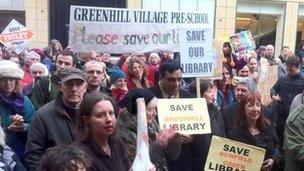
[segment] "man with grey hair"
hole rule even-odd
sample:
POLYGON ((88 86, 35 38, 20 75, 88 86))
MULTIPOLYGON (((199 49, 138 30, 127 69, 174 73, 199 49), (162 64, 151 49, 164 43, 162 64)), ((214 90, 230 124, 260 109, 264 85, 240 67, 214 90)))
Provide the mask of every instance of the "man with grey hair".
POLYGON ((58 75, 60 79, 59 85, 59 93, 56 98, 56 99, 46 104, 37 110, 35 117, 32 122, 29 129, 27 142, 26 145, 25 158, 27 163, 30 170, 36 170, 37 165, 43 154, 48 148, 58 145, 63 144, 70 144, 76 140, 75 129, 76 118, 76 114, 80 105, 82 101, 87 88, 86 78, 85 73, 81 70, 74 68, 66 68, 59 71, 58 75))
POLYGON ((241 100, 242 99, 246 97, 251 92, 253 92, 257 90, 256 85, 252 79, 248 77, 237 77, 238 83, 235 91, 236 95, 237 102, 236 103, 225 106, 222 109, 222 113, 224 121, 225 129, 227 135, 228 133, 233 127, 234 122, 238 107, 241 100))
POLYGON ((270 44, 266 46, 266 52, 265 56, 268 61, 268 62, 270 66, 276 65, 278 64, 278 60, 277 62, 274 56, 275 49, 273 45, 270 44))

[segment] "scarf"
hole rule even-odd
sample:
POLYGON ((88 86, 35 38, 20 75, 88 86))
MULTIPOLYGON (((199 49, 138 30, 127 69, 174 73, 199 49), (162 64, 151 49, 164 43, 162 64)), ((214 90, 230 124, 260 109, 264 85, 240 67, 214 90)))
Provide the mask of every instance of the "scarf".
POLYGON ((0 92, 0 103, 1 103, 5 106, 7 106, 12 109, 13 109, 14 112, 18 114, 23 115, 24 103, 24 95, 21 93, 13 94, 14 97, 12 98, 8 98, 3 95, 4 94, 0 92))

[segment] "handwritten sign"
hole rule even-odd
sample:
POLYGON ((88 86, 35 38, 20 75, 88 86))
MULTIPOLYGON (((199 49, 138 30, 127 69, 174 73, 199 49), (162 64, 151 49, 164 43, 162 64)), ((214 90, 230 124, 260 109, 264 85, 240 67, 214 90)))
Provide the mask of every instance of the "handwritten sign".
POLYGON ((70 11, 69 47, 70 46, 80 52, 85 52, 89 49, 93 49, 99 51, 111 53, 146 52, 167 51, 180 52, 179 41, 179 31, 183 28, 208 28, 212 30, 211 35, 213 35, 215 2, 212 0, 205 0, 204 5, 200 11, 185 12, 179 11, 159 11, 127 9, 91 7, 83 6, 71 6, 70 11))
POLYGON ((28 44, 30 39, 33 35, 33 33, 20 23, 17 20, 13 19, 7 26, 4 30, 0 35, 0 42, 4 44, 5 46, 9 47, 13 47, 14 51, 18 54, 19 54, 25 49, 28 44))
POLYGON ((210 170, 214 171, 215 170, 221 170, 242 171, 256 171, 260 170, 262 165, 265 153, 265 149, 235 141, 229 139, 213 136, 207 159, 205 166, 206 171, 210 170))
POLYGON ((206 100, 202 98, 189 98, 185 99, 158 99, 158 107, 157 105, 158 112, 158 116, 160 127, 169 128, 173 126, 175 129, 175 131, 184 134, 206 134, 211 133, 210 119, 209 117, 206 100))
POLYGON ((234 53, 237 57, 241 57, 246 56, 247 53, 251 53, 251 51, 255 50, 256 47, 254 39, 250 31, 251 30, 246 30, 248 31, 243 31, 235 34, 230 37, 229 41, 231 46, 234 53))

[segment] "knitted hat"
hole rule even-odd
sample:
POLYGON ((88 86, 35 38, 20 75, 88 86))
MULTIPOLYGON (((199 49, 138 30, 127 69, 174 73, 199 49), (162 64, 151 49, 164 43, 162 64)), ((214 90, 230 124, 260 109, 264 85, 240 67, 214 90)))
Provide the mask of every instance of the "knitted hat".
POLYGON ((115 84, 118 79, 122 78, 126 78, 126 74, 121 70, 120 71, 119 67, 115 66, 113 67, 112 68, 108 70, 108 74, 110 77, 112 85, 113 84, 115 84))
POLYGON ((144 89, 137 88, 135 89, 131 89, 124 98, 121 102, 121 106, 126 107, 128 111, 132 114, 136 115, 137 113, 137 106, 136 99, 140 98, 144 98, 146 104, 148 104, 155 96, 151 91, 144 89))
POLYGON ((0 62, 0 77, 7 77, 21 79, 23 78, 24 74, 23 70, 18 66, 18 64, 10 60, 3 60, 1 61, 0 62))

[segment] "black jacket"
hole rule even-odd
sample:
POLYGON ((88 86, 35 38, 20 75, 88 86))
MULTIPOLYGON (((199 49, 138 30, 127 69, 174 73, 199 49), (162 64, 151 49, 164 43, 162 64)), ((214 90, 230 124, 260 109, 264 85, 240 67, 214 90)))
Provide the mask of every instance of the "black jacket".
POLYGON ((35 170, 37 164, 41 158, 46 149, 60 144, 71 144, 75 139, 75 135, 74 131, 75 127, 75 120, 69 116, 64 106, 62 101, 61 96, 58 96, 56 100, 50 102, 41 107, 36 113, 35 117, 32 122, 30 128, 29 127, 28 140, 26 146, 25 158, 27 163, 30 170, 35 170))
POLYGON ((277 136, 276 135, 274 128, 272 126, 268 126, 257 135, 253 136, 248 130, 249 129, 233 129, 229 132, 228 137, 231 139, 241 142, 255 146, 263 148, 266 150, 265 160, 270 158, 274 159, 276 165, 277 164, 278 165, 282 160, 282 155, 277 136))
POLYGON ((208 134, 196 135, 195 141, 196 149, 196 155, 194 169, 192 170, 197 170, 201 171, 204 170, 204 167, 208 154, 211 143, 212 136, 214 135, 222 137, 226 137, 225 133, 225 129, 222 115, 215 105, 209 103, 208 107, 208 111, 210 119, 211 129, 211 134, 208 134))
POLYGON ((274 86, 272 88, 270 93, 271 97, 273 95, 279 94, 280 98, 281 96, 281 101, 278 102, 277 108, 276 110, 278 114, 278 122, 277 120, 278 125, 284 125, 289 113, 289 109, 292 101, 294 97, 298 94, 303 92, 304 88, 304 76, 300 73, 296 74, 298 75, 291 76, 287 75, 282 77, 278 79, 274 86))
MULTIPOLYGON (((224 121, 226 136, 233 128, 234 124, 237 113, 239 109, 239 102, 236 102, 236 103, 229 105, 223 107, 221 111, 222 111, 223 121, 224 121)), ((277 114, 269 107, 262 106, 262 112, 265 116, 271 123, 272 125, 276 126, 277 114)))
POLYGON ((130 163, 125 153, 122 142, 117 136, 113 136, 109 138, 109 144, 111 151, 111 156, 108 155, 102 150, 100 148, 93 140, 89 138, 81 141, 76 142, 73 144, 81 149, 91 158, 92 162, 91 166, 86 170, 91 171, 127 171, 131 168, 130 163))

